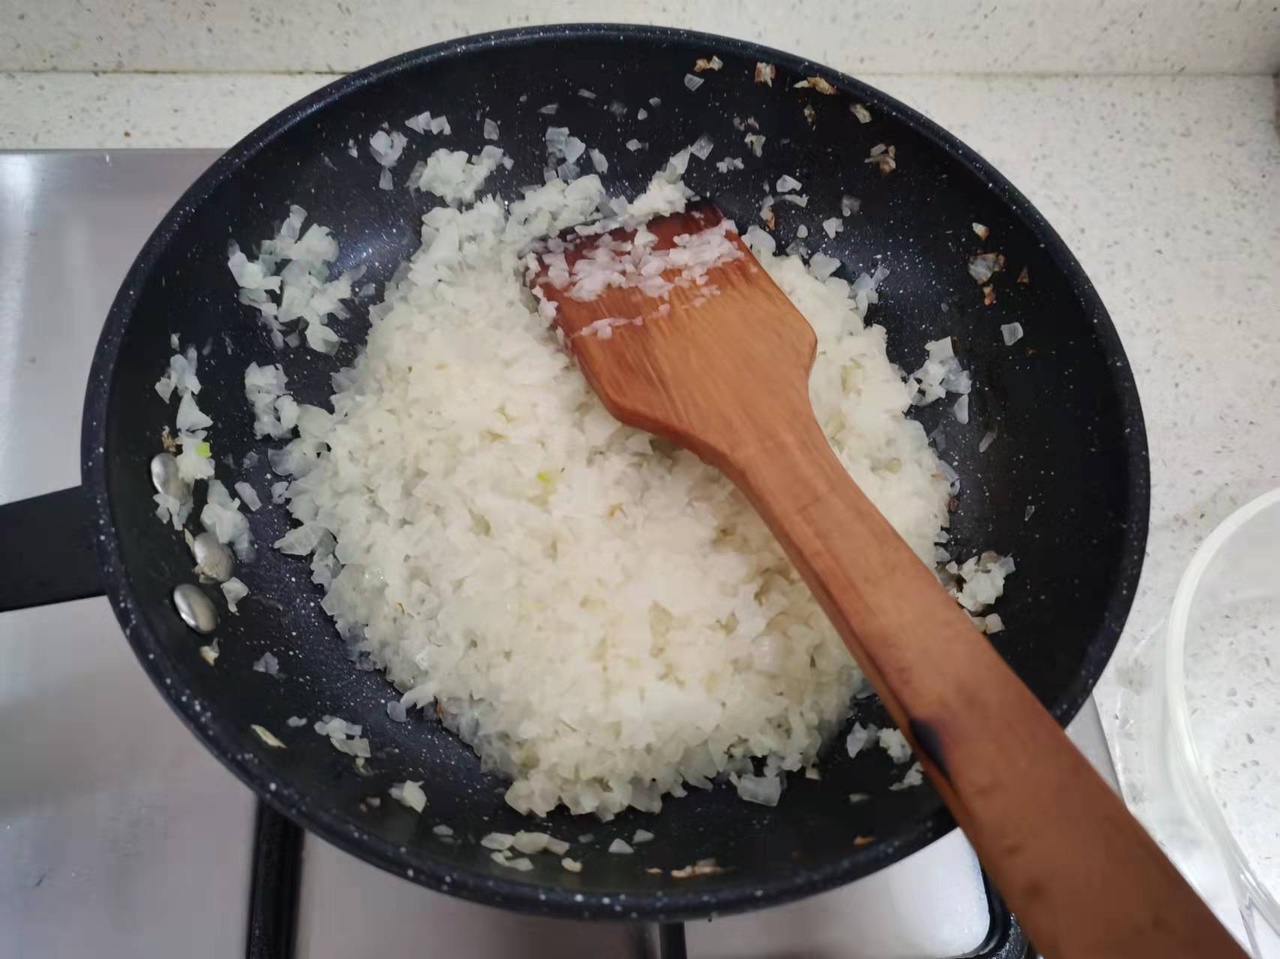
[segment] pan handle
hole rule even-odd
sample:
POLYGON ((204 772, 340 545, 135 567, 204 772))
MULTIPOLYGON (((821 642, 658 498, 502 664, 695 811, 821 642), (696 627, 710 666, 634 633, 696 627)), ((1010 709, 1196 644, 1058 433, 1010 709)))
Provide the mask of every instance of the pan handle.
POLYGON ((81 486, 0 505, 0 612, 101 595, 105 593, 103 577, 93 548, 88 495, 81 486))

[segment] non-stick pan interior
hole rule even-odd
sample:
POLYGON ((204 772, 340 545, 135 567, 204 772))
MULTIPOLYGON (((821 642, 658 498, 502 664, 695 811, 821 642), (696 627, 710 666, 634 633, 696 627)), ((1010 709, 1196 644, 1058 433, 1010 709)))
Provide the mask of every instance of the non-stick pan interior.
MULTIPOLYGON (((777 809, 743 803, 728 786, 668 801, 661 815, 627 814, 609 823, 556 813, 542 827, 573 842, 583 872, 571 875, 551 856, 536 856, 534 872, 518 875, 494 863, 476 841, 487 832, 537 828, 504 805, 504 783, 430 715, 392 723, 384 704, 396 694, 379 673, 356 669, 322 609, 306 563, 266 549, 239 573, 253 593, 236 616, 224 614, 217 664, 208 666, 168 601, 173 585, 194 579, 183 539, 155 518, 147 467, 173 414, 152 389, 170 353, 170 334, 201 351, 202 408, 214 417, 213 448, 221 476, 269 488, 264 441, 254 440, 242 380, 247 362, 283 362, 298 401, 328 406, 331 373, 351 361, 367 327, 368 298, 335 327, 346 341, 333 359, 302 349, 276 354, 251 308, 241 305, 226 260, 229 241, 248 247, 271 235, 294 203, 332 229, 341 246, 340 269, 361 265, 379 289, 416 246, 418 219, 434 200, 403 187, 412 165, 440 146, 479 151, 484 117, 500 124, 499 144, 517 163, 487 184, 508 200, 543 180, 545 129, 561 125, 607 155, 610 192, 634 192, 673 153, 705 133, 716 143, 708 161, 692 160, 685 180, 746 227, 781 174, 798 178, 809 205, 776 204, 779 246, 807 225, 806 247, 839 256, 849 278, 882 264, 890 270, 870 319, 886 328, 890 358, 907 371, 921 364, 925 342, 949 335, 975 384, 967 426, 941 402, 911 413, 946 439, 944 457, 962 477, 952 527, 956 555, 992 549, 1015 556, 1018 568, 998 609, 1008 628, 992 640, 1034 692, 1065 722, 1086 696, 1118 634, 1139 570, 1146 520, 1145 444, 1136 396, 1115 332, 1082 272, 1032 208, 966 148, 900 105, 836 73, 747 44, 650 28, 558 28, 434 47, 346 79, 272 121, 220 161, 167 218, 125 282, 104 335, 86 412, 86 481, 110 502, 102 555, 127 575, 112 597, 144 665, 210 748, 273 803, 334 843, 428 885, 519 908, 578 915, 693 915, 776 902, 856 877, 914 851, 952 824, 930 787, 889 791, 904 771, 878 749, 849 759, 837 734, 815 781, 793 775, 777 809), (362 723, 374 749, 364 774, 309 726, 324 714, 362 723), (367 140, 385 123, 410 137, 391 192, 382 190, 367 140), (980 248, 1005 254, 990 306, 966 266, 980 248), (386 797, 390 783, 421 779, 429 804, 419 816, 386 797), (449 116, 450 136, 418 136, 403 121, 425 111, 449 116), (844 194, 862 201, 844 232, 829 240, 819 224, 837 212, 844 194), (605 847, 641 827, 658 837, 631 856, 610 855, 605 847), (668 871, 713 856, 725 872, 678 881, 668 871), (897 168, 886 175, 866 159, 877 144, 893 145, 897 168), (714 55, 724 63, 689 90, 695 59, 714 55), (833 96, 794 84, 817 74, 839 89, 833 96), (772 87, 752 80, 760 60, 778 65, 772 87), (279 657, 279 676, 252 671, 265 651, 279 657), (1005 347, 1000 326, 1021 322, 1026 337, 1005 347), (287 748, 269 749, 249 727, 269 728, 287 748), (757 127, 767 139, 758 158, 744 139, 757 127), (713 163, 740 156, 745 169, 720 173, 713 163), (852 104, 865 104, 872 120, 860 123, 852 104), (250 470, 238 466, 251 450, 261 455, 250 470), (451 840, 432 834, 439 823, 453 828, 451 840), (984 246, 971 224, 991 230, 984 246)), ((289 527, 285 508, 268 505, 250 517, 256 541, 269 544, 289 527)), ((856 703, 855 718, 880 724, 887 720, 874 698, 856 703)))

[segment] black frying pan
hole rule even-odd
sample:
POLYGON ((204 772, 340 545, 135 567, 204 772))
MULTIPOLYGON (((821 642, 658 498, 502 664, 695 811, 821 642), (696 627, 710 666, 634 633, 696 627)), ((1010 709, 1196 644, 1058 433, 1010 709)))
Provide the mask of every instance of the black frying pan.
MULTIPOLYGON (((197 737, 266 801, 302 825, 363 859, 433 888, 497 905, 564 916, 681 918, 767 905, 833 887, 894 862, 946 833, 954 823, 929 786, 889 792, 901 771, 878 749, 851 760, 837 744, 821 762, 821 782, 793 776, 777 809, 746 804, 728 787, 667 802, 660 817, 630 812, 607 824, 556 812, 545 825, 556 836, 596 835, 576 876, 545 855, 531 873, 517 874, 494 864, 475 840, 493 830, 512 832, 530 824, 503 803, 504 783, 434 719, 416 712, 406 726, 389 721, 383 705, 394 692, 380 674, 353 669, 301 561, 267 549, 239 574, 253 591, 240 616, 221 619, 221 657, 211 669, 170 602, 173 586, 193 580, 188 548, 154 516, 148 465, 174 412, 152 390, 171 352, 168 337, 212 349, 201 361, 202 407, 216 419, 216 456, 266 450, 253 436, 241 379, 247 362, 278 360, 252 310, 240 304, 225 261, 230 238, 246 244, 271 235, 293 202, 336 232, 343 270, 360 264, 379 287, 414 249, 427 197, 377 189, 378 170, 364 145, 378 126, 429 110, 449 115, 453 144, 479 149, 483 113, 496 119, 515 168, 488 181, 506 197, 542 179, 545 102, 561 104, 554 120, 608 155, 610 193, 636 191, 664 158, 708 132, 722 155, 743 156, 747 168, 723 175, 695 160, 686 180, 743 224, 752 223, 766 186, 786 172, 803 181, 810 208, 784 210, 778 232, 784 246, 801 223, 855 275, 883 261, 891 270, 871 319, 887 329, 890 357, 909 370, 919 363, 926 341, 950 334, 976 385, 970 424, 960 427, 943 403, 913 411, 930 431, 941 423, 948 458, 964 480, 952 523, 958 554, 989 548, 1015 555, 1019 567, 999 608, 1009 628, 993 642, 1056 718, 1068 722, 1085 699, 1119 636, 1138 579, 1147 529, 1148 463, 1139 399, 1120 342, 1095 291, 1059 238, 1022 196, 983 160, 929 120, 850 78, 795 57, 736 41, 657 28, 582 26, 522 30, 446 43, 384 62, 333 84, 273 118, 217 161, 168 214, 133 264, 107 319, 88 384, 82 440, 84 488, 0 510, 0 541, 10 576, 0 578, 0 610, 105 590, 142 665, 197 737), (311 729, 288 729, 285 718, 329 713, 364 724, 375 751, 366 777, 311 729), (983 222, 1009 263, 989 307, 966 269, 983 222), (420 817, 394 802, 361 805, 404 778, 425 780, 429 810, 420 817), (862 199, 862 210, 833 242, 818 227, 847 192, 862 199), (728 871, 684 882, 643 870, 676 868, 712 856, 728 871), (603 848, 643 826, 658 837, 632 857, 608 855, 603 848), (751 155, 732 118, 753 116, 768 138, 761 159, 751 155), (715 54, 725 63, 692 93, 683 81, 697 58, 715 54), (102 572, 87 567, 74 534, 86 511, 102 572), (898 168, 885 177, 864 160, 876 143, 894 144, 898 168), (269 650, 280 659, 282 678, 252 672, 251 664, 269 650), (270 750, 249 729, 256 722, 277 733, 289 748, 270 750), (840 90, 830 97, 792 85, 816 74, 840 90), (777 64, 772 88, 751 81, 757 60, 777 64), (1022 322, 1027 337, 1004 347, 999 326, 1022 322), (440 822, 464 841, 446 845, 430 832, 440 822), (977 440, 993 428, 999 439, 980 455, 977 440), (862 125, 849 109, 865 103, 874 119, 862 125), (606 108, 616 98, 628 106, 622 121, 606 108), (634 154, 623 145, 634 136, 649 145, 634 154), (851 792, 869 793, 870 801, 851 806, 851 792)), ((352 361, 367 324, 365 305, 335 325, 345 342, 333 359, 302 349, 282 354, 291 388, 301 402, 327 405, 330 373, 352 361)), ((250 517, 257 542, 270 543, 290 525, 283 508, 268 506, 250 517)), ((437 143, 414 135, 397 171, 401 177, 437 143)), ((864 700, 854 710, 863 723, 888 720, 877 701, 864 700)), ((244 477, 266 490, 266 456, 244 477)))

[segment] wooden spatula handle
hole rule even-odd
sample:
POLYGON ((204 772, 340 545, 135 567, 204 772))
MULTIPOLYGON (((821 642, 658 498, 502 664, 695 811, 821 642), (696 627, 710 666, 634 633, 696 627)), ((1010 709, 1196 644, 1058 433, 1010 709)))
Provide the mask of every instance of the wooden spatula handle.
POLYGON ((751 442, 716 459, 754 504, 784 546, 899 725, 1000 890, 1043 954, 1054 959, 1244 957, 1243 952, 1030 692, 845 472, 813 418, 797 420, 775 414, 790 405, 775 395, 751 442))

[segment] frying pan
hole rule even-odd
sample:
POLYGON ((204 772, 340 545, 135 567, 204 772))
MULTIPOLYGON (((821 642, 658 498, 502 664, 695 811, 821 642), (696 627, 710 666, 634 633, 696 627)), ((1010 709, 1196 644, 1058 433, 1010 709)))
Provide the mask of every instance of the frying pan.
MULTIPOLYGON (((238 573, 253 592, 236 616, 222 609, 219 660, 211 668, 170 601, 175 585, 195 581, 184 540, 155 516, 147 467, 174 412, 152 389, 171 353, 170 334, 200 350, 201 406, 215 421, 213 440, 221 476, 269 487, 265 442, 255 439, 242 382, 246 364, 282 361, 297 400, 328 407, 331 373, 351 363, 368 327, 367 299, 333 325, 345 341, 333 358, 302 349, 277 353, 225 267, 229 240, 248 246, 273 233, 293 202, 333 230, 342 250, 334 271, 360 267, 380 289, 417 245, 419 219, 434 198, 381 188, 366 142, 385 120, 394 130, 423 110, 449 116, 450 138, 411 136, 397 178, 441 144, 478 151, 484 116, 496 120, 514 168, 486 184, 508 200, 542 179, 545 128, 563 125, 608 156, 610 194, 637 192, 666 157, 706 133, 717 142, 710 161, 692 163, 685 180, 745 226, 782 173, 802 181, 809 205, 781 209, 776 232, 783 247, 806 225, 809 246, 838 256, 850 277, 883 263, 890 271, 870 320, 885 327, 890 358, 907 370, 920 364, 926 341, 949 335, 975 383, 969 424, 961 426, 942 403, 911 410, 930 433, 937 429, 962 480, 951 527, 957 556, 992 549, 1015 556, 1018 567, 999 609, 1008 628, 991 641, 1059 722, 1069 722, 1088 694, 1119 636, 1139 575, 1147 529, 1149 464, 1138 396, 1121 344, 1099 297, 1063 243, 1027 200, 979 156, 923 116, 847 76, 787 54, 719 37, 649 27, 563 26, 512 31, 454 41, 400 56, 342 79, 278 114, 219 159, 167 214, 129 271, 106 320, 87 387, 82 439, 83 487, 0 509, 0 610, 106 591, 143 669, 202 742, 271 806, 336 846, 430 888, 508 908, 571 917, 689 918, 779 903, 852 880, 900 859, 953 829, 953 821, 929 786, 890 791, 901 772, 880 749, 848 757, 839 734, 820 762, 820 781, 792 777, 776 809, 741 802, 729 786, 667 801, 660 816, 629 812, 606 824, 556 811, 542 827, 569 840, 591 832, 594 844, 573 846, 583 872, 571 875, 547 855, 527 874, 497 866, 477 839, 531 826, 502 800, 506 784, 431 715, 415 712, 406 725, 390 721, 384 706, 396 693, 380 673, 356 669, 322 609, 305 561, 266 548, 238 573), (285 719, 330 714, 363 724, 374 751, 365 776, 310 727, 290 728, 285 719), (974 222, 991 229, 988 247, 1008 258, 990 306, 966 268, 980 247, 974 222), (366 803, 405 778, 423 781, 429 804, 421 816, 394 802, 366 803), (848 193, 862 202, 843 233, 828 241, 820 226, 848 193), (609 855, 605 847, 641 827, 658 837, 631 856, 609 855), (726 871, 690 880, 673 879, 668 871, 712 856, 726 871), (724 64, 694 91, 685 84, 696 59, 716 54, 724 64), (887 175, 865 161, 876 144, 894 145, 897 168, 887 175), (767 138, 759 158, 743 140, 748 116, 767 138), (1005 347, 999 326, 1017 321, 1027 330, 1023 340, 1005 347), (279 677, 252 671, 266 651, 280 659, 279 677), (777 65, 772 87, 752 81, 759 60, 777 65), (816 75, 837 89, 831 96, 794 84, 816 75), (720 174, 712 164, 726 155, 742 157, 745 168, 720 174), (250 725, 272 730, 288 748, 268 749, 250 725), (238 464, 252 450, 261 455, 252 469, 229 471, 224 456, 238 464), (432 834, 437 823, 453 828, 455 842, 432 834), (871 111, 865 124, 850 109, 856 102, 871 111), (979 439, 993 430, 997 441, 979 453, 979 439), (537 111, 555 101, 554 119, 537 111)), ((257 543, 271 543, 290 527, 284 508, 268 505, 249 517, 257 543)), ((879 703, 856 698, 851 721, 886 723, 879 703)))

